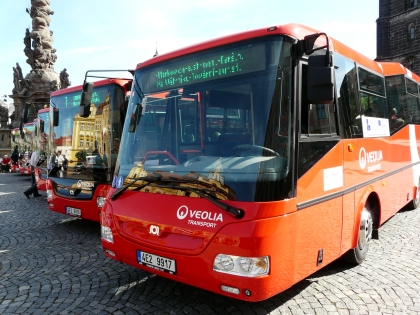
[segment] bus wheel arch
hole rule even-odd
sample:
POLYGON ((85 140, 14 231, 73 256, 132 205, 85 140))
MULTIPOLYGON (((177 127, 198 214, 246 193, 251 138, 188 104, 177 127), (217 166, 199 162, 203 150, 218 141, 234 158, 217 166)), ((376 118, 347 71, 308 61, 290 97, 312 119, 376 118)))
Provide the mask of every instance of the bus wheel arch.
POLYGON ((379 199, 376 193, 371 193, 364 204, 357 213, 357 216, 355 222, 359 224, 355 224, 355 228, 353 242, 353 247, 343 255, 342 259, 349 263, 358 265, 362 263, 366 259, 368 252, 370 242, 371 242, 374 229, 378 229, 380 220, 380 204, 379 199))
POLYGON ((414 197, 404 208, 408 210, 413 210, 419 207, 420 205, 420 177, 417 184, 418 185, 413 187, 413 195, 414 197))

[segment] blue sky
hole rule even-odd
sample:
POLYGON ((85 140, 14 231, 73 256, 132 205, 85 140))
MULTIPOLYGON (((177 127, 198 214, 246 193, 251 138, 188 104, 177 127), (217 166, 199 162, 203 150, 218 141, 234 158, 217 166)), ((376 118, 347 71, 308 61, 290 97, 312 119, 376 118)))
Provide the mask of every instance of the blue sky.
MULTIPOLYGON (((134 69, 137 64, 151 58, 157 48, 159 53, 165 53, 189 45, 222 36, 242 31, 294 22, 307 25, 324 32, 373 59, 376 57, 376 20, 379 15, 379 0, 304 0, 300 1, 280 0, 181 0, 177 1, 169 0, 51 0, 50 6, 54 12, 50 26, 53 32, 54 42, 53 46, 57 51, 58 58, 55 64, 57 74, 66 67, 72 86, 82 84, 87 70, 114 69, 134 69)), ((30 0, 1 0, 0 23, 1 52, 0 57, 0 95, 12 95, 13 83, 13 68, 18 61, 22 68, 24 77, 32 69, 26 62, 23 40, 26 28, 32 29, 32 21, 25 8, 30 8, 30 0)))

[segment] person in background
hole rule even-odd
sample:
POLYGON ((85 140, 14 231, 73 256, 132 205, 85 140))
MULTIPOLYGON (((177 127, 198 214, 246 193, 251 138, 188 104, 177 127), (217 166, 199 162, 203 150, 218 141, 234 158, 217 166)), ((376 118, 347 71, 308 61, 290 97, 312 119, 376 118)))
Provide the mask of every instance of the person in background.
POLYGON ((25 196, 29 199, 30 199, 29 195, 33 194, 34 197, 40 197, 43 195, 39 194, 36 184, 35 175, 35 167, 36 167, 39 160, 39 152, 37 151, 33 151, 29 162, 31 169, 31 187, 25 191, 24 192, 25 196))
POLYGON ((4 155, 4 156, 1 162, 1 172, 4 173, 9 172, 11 164, 11 159, 7 156, 9 155, 4 155))
POLYGON ((18 164, 17 163, 19 159, 18 145, 17 147, 17 144, 14 148, 14 149, 11 155, 11 160, 12 160, 14 164, 18 164))

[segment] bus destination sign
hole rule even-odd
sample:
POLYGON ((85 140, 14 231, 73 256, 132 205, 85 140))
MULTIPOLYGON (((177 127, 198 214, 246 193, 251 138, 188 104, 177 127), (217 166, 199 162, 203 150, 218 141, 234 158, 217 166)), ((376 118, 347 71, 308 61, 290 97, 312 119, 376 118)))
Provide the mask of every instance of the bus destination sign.
POLYGON ((204 54, 168 64, 164 63, 148 70, 142 71, 141 78, 142 83, 148 83, 146 89, 149 93, 163 90, 176 88, 220 78, 221 79, 263 70, 265 69, 265 44, 257 44, 238 47, 232 49, 204 54))

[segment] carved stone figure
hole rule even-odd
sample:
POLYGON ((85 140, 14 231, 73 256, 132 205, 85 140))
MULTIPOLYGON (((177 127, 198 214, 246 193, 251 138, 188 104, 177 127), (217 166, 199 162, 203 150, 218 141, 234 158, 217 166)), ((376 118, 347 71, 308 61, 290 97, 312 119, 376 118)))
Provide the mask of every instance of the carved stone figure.
POLYGON ((13 93, 18 92, 20 90, 20 86, 19 73, 17 69, 15 68, 17 67, 13 67, 13 78, 14 86, 13 93))
POLYGON ((70 86, 71 84, 71 82, 69 80, 69 76, 65 67, 60 73, 61 89, 64 89, 70 86))
POLYGON ((26 31, 24 39, 25 49, 30 49, 31 47, 31 39, 30 35, 29 28, 26 28, 26 31))

